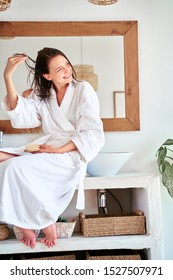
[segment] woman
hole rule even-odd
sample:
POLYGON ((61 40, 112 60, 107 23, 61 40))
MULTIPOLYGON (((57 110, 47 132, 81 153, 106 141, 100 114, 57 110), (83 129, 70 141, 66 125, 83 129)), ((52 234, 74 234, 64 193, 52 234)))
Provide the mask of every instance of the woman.
POLYGON ((84 199, 83 180, 86 174, 86 164, 95 157, 102 147, 104 143, 104 136, 102 122, 99 116, 99 105, 97 96, 91 85, 84 81, 77 81, 75 78, 75 72, 68 58, 60 50, 49 48, 45 48, 39 51, 33 68, 30 65, 28 55, 15 55, 9 58, 4 71, 4 77, 6 86, 7 94, 2 102, 2 107, 7 113, 11 121, 12 126, 16 128, 33 128, 41 125, 44 135, 29 144, 37 144, 38 150, 33 152, 28 152, 27 147, 9 148, 0 149, 0 176, 1 180, 0 191, 0 221, 15 225, 22 231, 23 235, 22 242, 29 247, 34 248, 36 244, 36 239, 35 230, 43 230, 44 236, 40 241, 49 247, 55 246, 57 238, 55 224, 57 219, 67 207, 73 196, 76 187, 78 187, 78 195, 76 208, 80 209, 84 209, 84 199), (33 90, 29 96, 25 98, 17 93, 12 78, 13 74, 18 66, 24 62, 26 63, 34 75, 33 84, 32 83, 33 90))

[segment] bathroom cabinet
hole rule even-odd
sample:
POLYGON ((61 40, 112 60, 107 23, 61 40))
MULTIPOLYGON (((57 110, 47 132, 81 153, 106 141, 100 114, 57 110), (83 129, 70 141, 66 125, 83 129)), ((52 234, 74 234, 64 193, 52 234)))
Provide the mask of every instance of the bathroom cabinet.
POLYGON ((45 252, 56 252, 92 250, 119 249, 146 250, 147 259, 160 260, 164 258, 162 225, 161 210, 160 183, 159 176, 152 174, 147 174, 140 173, 136 174, 120 174, 113 177, 86 177, 84 184, 86 190, 101 189, 129 189, 131 195, 130 199, 131 203, 131 209, 136 210, 137 209, 143 211, 146 218, 146 235, 133 235, 115 236, 93 237, 84 237, 79 233, 74 233, 71 238, 63 238, 57 242, 56 246, 52 248, 48 248, 38 242, 33 250, 27 247, 13 237, 6 240, 0 241, 0 255, 7 254, 11 254, 45 252))

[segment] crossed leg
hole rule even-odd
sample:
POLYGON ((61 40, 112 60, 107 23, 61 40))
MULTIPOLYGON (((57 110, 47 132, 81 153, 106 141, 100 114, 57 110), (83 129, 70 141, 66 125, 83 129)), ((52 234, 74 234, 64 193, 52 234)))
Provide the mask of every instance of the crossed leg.
MULTIPOLYGON (((20 228, 20 230, 21 230, 23 234, 23 239, 22 237, 21 242, 27 246, 30 246, 28 247, 34 248, 36 243, 36 236, 34 231, 33 230, 20 228)), ((4 152, 0 152, 0 162, 2 162, 14 157, 19 156, 17 155, 4 152)))
POLYGON ((0 162, 2 162, 11 158, 14 157, 19 156, 17 155, 4 152, 0 152, 0 162))
POLYGON ((50 248, 51 247, 55 246, 56 244, 57 235, 56 232, 56 227, 55 223, 43 229, 42 230, 45 235, 46 236, 42 238, 40 242, 45 244, 46 246, 50 248))
MULTIPOLYGON (((56 245, 57 234, 56 233, 56 227, 55 223, 43 229, 42 230, 45 235, 45 237, 41 239, 41 243, 43 243, 48 247, 52 247, 56 245)), ((28 229, 20 228, 23 234, 23 238, 21 240, 22 243, 29 247, 34 248, 36 244, 36 236, 34 231, 30 229, 28 229)), ((2 162, 18 155, 8 153, 4 152, 0 152, 0 162, 2 162)))

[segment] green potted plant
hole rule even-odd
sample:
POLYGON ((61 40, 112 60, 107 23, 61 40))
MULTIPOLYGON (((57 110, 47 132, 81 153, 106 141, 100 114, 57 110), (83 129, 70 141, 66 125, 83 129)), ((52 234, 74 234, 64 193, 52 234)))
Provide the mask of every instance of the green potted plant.
POLYGON ((157 159, 158 169, 159 167, 159 172, 161 173, 162 181, 163 184, 167 189, 170 196, 173 197, 173 148, 170 146, 173 146, 173 139, 167 139, 160 147, 157 151, 156 155, 157 159))

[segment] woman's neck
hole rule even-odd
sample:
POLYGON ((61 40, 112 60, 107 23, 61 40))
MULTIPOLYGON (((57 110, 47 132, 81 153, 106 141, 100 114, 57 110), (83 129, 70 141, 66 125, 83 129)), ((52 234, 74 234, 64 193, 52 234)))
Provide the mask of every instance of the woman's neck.
POLYGON ((65 95, 66 90, 69 84, 67 84, 63 86, 58 88, 59 89, 55 88, 57 101, 59 106, 60 104, 61 106, 61 103, 65 95))

